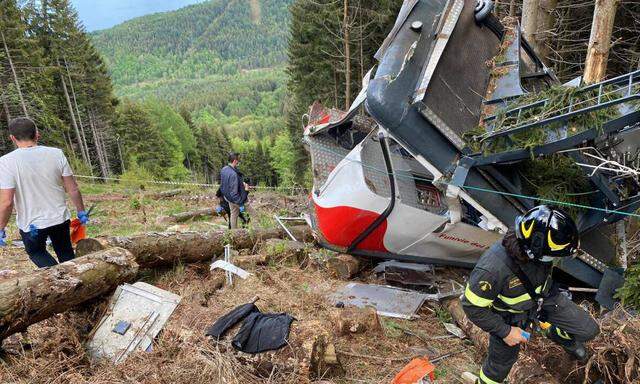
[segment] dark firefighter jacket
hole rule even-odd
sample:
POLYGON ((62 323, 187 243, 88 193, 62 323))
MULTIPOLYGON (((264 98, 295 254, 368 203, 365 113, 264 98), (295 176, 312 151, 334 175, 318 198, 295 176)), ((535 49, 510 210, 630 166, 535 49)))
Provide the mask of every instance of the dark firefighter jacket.
MULTIPOLYGON (((507 337, 511 329, 510 318, 526 319, 530 310, 535 306, 520 279, 510 270, 508 262, 510 257, 507 253, 500 240, 494 244, 482 255, 471 274, 462 299, 462 304, 465 312, 471 321, 486 332, 501 338, 507 337)), ((538 292, 544 296, 548 295, 552 285, 550 274, 552 266, 538 262, 529 262, 520 266, 538 292)))

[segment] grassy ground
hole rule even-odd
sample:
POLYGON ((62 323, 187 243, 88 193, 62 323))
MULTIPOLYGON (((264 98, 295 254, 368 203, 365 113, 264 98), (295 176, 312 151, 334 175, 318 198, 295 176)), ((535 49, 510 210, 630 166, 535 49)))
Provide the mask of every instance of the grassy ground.
MULTIPOLYGON (((308 383, 298 369, 303 359, 291 345, 279 351, 253 357, 234 351, 227 340, 216 344, 204 336, 205 329, 222 315, 258 295, 260 309, 266 312, 288 312, 296 318, 292 330, 326 330, 336 347, 344 372, 326 379, 325 384, 388 383, 410 358, 418 355, 439 356, 453 352, 459 352, 437 363, 437 383, 447 384, 460 383, 460 374, 465 371, 476 371, 481 357, 470 342, 448 336, 442 323, 451 321, 449 314, 436 303, 425 302, 416 321, 381 318, 382 330, 340 337, 334 330, 335 310, 326 297, 348 282, 332 279, 321 262, 309 263, 304 267, 292 262, 271 262, 265 266, 250 268, 251 278, 218 291, 213 285, 214 278, 206 264, 177 265, 163 270, 142 270, 139 279, 180 295, 183 300, 155 342, 151 353, 136 353, 119 365, 91 360, 84 348, 93 328, 103 315, 108 297, 104 297, 29 327, 28 332, 5 339, 0 357, 0 383, 146 383, 150 384, 241 383, 308 383), (286 364, 269 365, 264 370, 265 363, 277 358, 284 359, 286 364)), ((89 231, 90 236, 127 235, 140 232, 178 230, 202 231, 227 227, 222 217, 207 217, 180 224, 169 224, 160 219, 171 214, 216 206, 213 190, 191 189, 171 198, 155 199, 148 195, 166 189, 108 184, 82 184, 88 205, 96 204, 89 231)), ((594 358, 585 366, 568 359, 560 348, 536 336, 526 349, 562 383, 578 384, 604 377, 604 383, 637 383, 640 353, 637 341, 640 337, 640 319, 623 313, 601 317, 603 334, 590 345, 594 358), (591 380, 584 381, 585 371, 591 380)), ((306 196, 289 197, 273 192, 254 193, 252 204, 256 210, 252 222, 254 226, 273 227, 273 214, 296 216, 307 210, 306 196)), ((0 248, 0 280, 13 278, 34 269, 21 247, 0 248)), ((440 278, 461 280, 466 271, 447 269, 437 273, 440 278)), ((356 280, 381 284, 368 268, 356 280)), ((315 250, 315 259, 331 257, 330 251, 315 250)), ((14 226, 10 231, 10 239, 17 239, 17 233, 14 226)))
MULTIPOLYGON (((297 320, 293 327, 317 324, 329 330, 333 327, 331 314, 334 310, 326 296, 346 283, 331 278, 325 270, 316 264, 303 268, 291 263, 272 263, 251 270, 252 278, 221 290, 212 289, 208 265, 179 265, 163 271, 141 271, 140 279, 182 296, 183 300, 154 345, 153 353, 138 353, 119 366, 103 362, 91 362, 83 346, 104 310, 107 297, 87 304, 77 310, 62 314, 32 326, 22 335, 12 337, 4 342, 5 353, 0 361, 0 383, 244 383, 294 383, 305 382, 296 371, 274 370, 267 374, 258 374, 247 355, 231 352, 225 343, 218 345, 206 339, 203 331, 219 317, 238 305, 245 303, 257 294, 260 298, 258 305, 262 311, 291 313, 297 320)), ((343 375, 329 379, 334 383, 388 383, 410 358, 417 355, 437 356, 455 351, 465 350, 437 364, 438 383, 457 383, 461 371, 477 369, 476 356, 470 343, 454 338, 432 338, 447 335, 441 321, 447 321, 447 314, 436 305, 425 304, 419 313, 420 319, 412 321, 382 318, 382 331, 341 337, 332 336, 345 371, 343 375), (421 336, 409 336, 405 330, 421 336)), ((142 192, 137 187, 108 184, 83 184, 82 189, 89 205, 96 204, 89 231, 90 236, 108 236, 166 230, 176 224, 164 224, 157 219, 170 214, 216 206, 212 190, 194 189, 175 197, 158 200, 142 196, 165 188, 146 188, 142 192)), ((273 214, 300 215, 306 208, 306 197, 291 198, 272 192, 257 192, 252 203, 257 212, 251 220, 255 226, 273 226, 273 214)), ((209 217, 181 224, 179 229, 196 231, 224 228, 226 224, 222 217, 209 217)), ((19 259, 28 271, 31 267, 22 249, 9 247, 0 253, 0 259, 5 266, 15 264, 19 259)), ((373 278, 366 273, 361 278, 369 281, 373 278)), ((10 238, 16 238, 17 232, 11 230, 10 238)))

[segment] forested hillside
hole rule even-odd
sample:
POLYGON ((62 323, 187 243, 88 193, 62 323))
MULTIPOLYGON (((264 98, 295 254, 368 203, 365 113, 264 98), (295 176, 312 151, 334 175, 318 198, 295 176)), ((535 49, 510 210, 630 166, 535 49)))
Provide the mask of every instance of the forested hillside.
POLYGON ((209 75, 236 74, 241 70, 281 66, 286 62, 287 28, 289 17, 288 7, 290 0, 214 0, 190 6, 177 11, 150 15, 129 21, 111 29, 94 33, 94 42, 105 57, 116 86, 126 85, 155 80, 202 78, 209 75))
MULTIPOLYGON (((284 110, 286 79, 286 50, 289 33, 289 0, 244 1, 213 0, 174 11, 141 17, 92 35, 93 41, 104 56, 113 78, 117 96, 130 100, 126 114, 132 117, 131 107, 149 111, 151 106, 160 105, 164 108, 171 108, 182 116, 199 145, 196 152, 182 151, 185 166, 212 183, 231 149, 244 153, 243 170, 251 182, 271 185, 293 183, 289 166, 272 165, 286 157, 274 151, 293 147, 285 128, 284 110), (205 148, 217 148, 204 154, 205 148)), ((172 172, 172 178, 180 174, 172 172)))

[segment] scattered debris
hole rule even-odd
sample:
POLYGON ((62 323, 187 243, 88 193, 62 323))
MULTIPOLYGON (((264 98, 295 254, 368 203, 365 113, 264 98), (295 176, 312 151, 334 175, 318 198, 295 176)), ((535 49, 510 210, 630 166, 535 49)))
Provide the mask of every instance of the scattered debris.
POLYGON ((236 275, 243 279, 247 279, 251 274, 241 268, 237 267, 229 262, 222 260, 218 260, 211 264, 210 270, 221 269, 225 271, 236 275))
POLYGON ((462 329, 453 324, 449 323, 443 323, 444 326, 447 331, 451 334, 461 339, 465 339, 466 335, 462 329))
POLYGON ((287 227, 284 222, 297 222, 303 224, 307 224, 308 220, 308 217, 303 216, 295 218, 289 217, 281 217, 277 215, 273 215, 276 221, 293 241, 298 241, 294 235, 287 227))
POLYGON ((404 285, 423 286, 431 286, 434 282, 434 266, 426 264, 408 263, 392 260, 390 260, 379 264, 373 271, 378 274, 382 274, 387 283, 399 283, 404 285))
POLYGON ((357 283, 349 283, 344 288, 329 297, 334 304, 342 304, 346 306, 354 306, 359 308, 374 307, 379 315, 384 316, 411 319, 416 317, 416 313, 422 305, 426 299, 426 295, 418 292, 387 286, 374 285, 357 283))
POLYGON ((435 373, 435 366, 426 358, 415 358, 397 374, 391 383, 394 384, 426 384, 428 378, 429 382, 433 382, 436 380, 435 373))
POLYGON ((115 363, 120 363, 130 354, 136 350, 149 351, 154 339, 163 327, 180 302, 182 297, 143 282, 138 282, 132 285, 125 284, 117 288, 108 306, 107 314, 96 327, 93 338, 88 343, 87 348, 91 356, 97 359, 107 358, 115 363))

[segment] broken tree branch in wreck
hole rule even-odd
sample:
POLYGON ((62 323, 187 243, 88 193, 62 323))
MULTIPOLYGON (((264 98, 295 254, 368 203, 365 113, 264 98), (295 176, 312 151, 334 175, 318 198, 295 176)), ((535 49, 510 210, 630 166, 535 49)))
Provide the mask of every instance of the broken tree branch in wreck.
MULTIPOLYGON (((560 382, 544 370, 544 369, 534 358, 521 350, 520 357, 513 367, 509 376, 509 382, 524 384, 560 384, 560 382)), ((448 301, 447 307, 452 317, 463 330, 483 355, 486 353, 489 341, 488 334, 483 331, 472 323, 465 314, 459 299, 448 301)))
POLYGON ((111 291, 120 284, 131 281, 136 277, 138 270, 138 265, 130 252, 121 248, 112 248, 48 268, 40 269, 29 274, 0 282, 0 340, 5 338, 15 333, 24 331, 28 326, 43 320, 55 314, 64 312, 81 303, 111 291))
MULTIPOLYGON (((125 237, 115 237, 91 239, 86 239, 79 242, 77 246, 77 255, 85 255, 97 251, 113 247, 120 247, 128 250, 132 253, 140 266, 145 268, 166 265, 172 265, 178 262, 205 262, 223 254, 225 245, 230 244, 236 249, 251 249, 259 242, 270 239, 287 237, 285 230, 279 229, 258 229, 250 230, 244 229, 212 231, 206 232, 164 233, 152 233, 142 234, 125 237)), ((302 239, 311 239, 311 230, 306 226, 290 227, 296 237, 302 239)))

